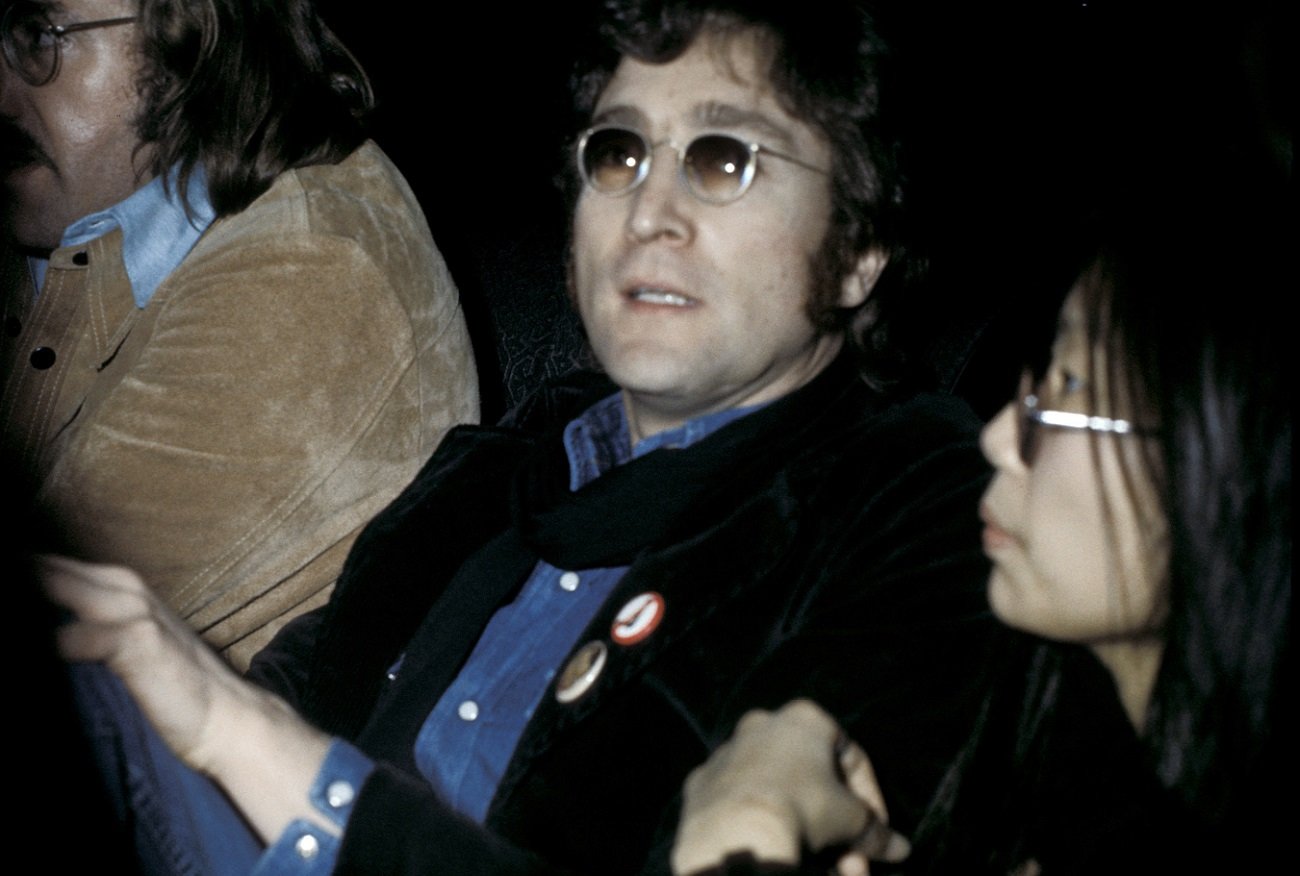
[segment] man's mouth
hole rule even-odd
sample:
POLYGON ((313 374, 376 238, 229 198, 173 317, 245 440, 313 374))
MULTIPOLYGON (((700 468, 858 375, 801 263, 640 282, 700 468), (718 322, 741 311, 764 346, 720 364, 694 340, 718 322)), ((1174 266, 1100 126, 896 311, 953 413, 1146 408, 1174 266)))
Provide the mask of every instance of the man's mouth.
POLYGON ((648 285, 638 285, 630 288, 624 293, 628 299, 636 302, 655 305, 674 307, 691 307, 697 303, 694 299, 674 290, 648 285))
POLYGON ((0 122, 0 178, 6 178, 15 172, 33 166, 52 166, 46 155, 26 132, 12 123, 0 122))

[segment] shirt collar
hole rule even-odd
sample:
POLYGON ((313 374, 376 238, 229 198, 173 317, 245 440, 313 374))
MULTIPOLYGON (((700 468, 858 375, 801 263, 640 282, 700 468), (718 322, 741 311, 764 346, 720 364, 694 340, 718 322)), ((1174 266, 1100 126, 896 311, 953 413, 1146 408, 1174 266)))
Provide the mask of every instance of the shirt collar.
POLYGON ((566 426, 563 441, 571 469, 570 490, 576 491, 611 469, 661 448, 678 449, 689 447, 730 423, 765 406, 759 405, 727 409, 703 415, 685 422, 681 426, 654 434, 640 441, 633 448, 621 393, 616 393, 593 405, 566 426))
POLYGON ((123 200, 105 210, 84 217, 72 223, 65 231, 60 247, 79 246, 104 235, 116 228, 121 228, 123 260, 136 306, 142 309, 148 304, 158 287, 179 265, 214 219, 215 213, 210 203, 205 174, 201 166, 196 166, 190 176, 184 198, 179 192, 177 167, 171 169, 166 187, 163 177, 157 177, 123 200), (189 215, 184 207, 188 201, 189 215))

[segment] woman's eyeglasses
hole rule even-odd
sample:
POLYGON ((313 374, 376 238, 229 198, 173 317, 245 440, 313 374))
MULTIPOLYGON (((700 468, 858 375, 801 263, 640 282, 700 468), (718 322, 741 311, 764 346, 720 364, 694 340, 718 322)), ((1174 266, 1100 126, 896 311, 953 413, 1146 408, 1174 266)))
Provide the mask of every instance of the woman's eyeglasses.
POLYGON ((9 6, 0 22, 0 37, 5 63, 30 86, 39 87, 47 84, 55 79, 60 68, 62 40, 69 33, 133 23, 137 20, 136 15, 62 25, 52 24, 42 4, 19 1, 9 6))
POLYGON ((1031 467, 1037 455, 1041 441, 1041 433, 1044 428, 1124 435, 1151 435, 1150 430, 1143 429, 1126 420, 1064 411, 1040 408, 1038 396, 1032 390, 1036 384, 1027 372, 1022 379, 1019 405, 1020 409, 1018 442, 1020 458, 1026 467, 1031 467))
POLYGON ((636 130, 617 126, 597 126, 584 132, 578 142, 577 159, 579 169, 586 184, 596 191, 611 196, 626 194, 642 183, 650 171, 654 149, 667 144, 676 152, 680 177, 693 195, 702 201, 712 204, 727 204, 739 198, 748 190, 756 174, 759 154, 780 159, 821 174, 829 174, 825 170, 764 146, 724 134, 704 134, 693 139, 683 148, 668 140, 652 142, 636 130))

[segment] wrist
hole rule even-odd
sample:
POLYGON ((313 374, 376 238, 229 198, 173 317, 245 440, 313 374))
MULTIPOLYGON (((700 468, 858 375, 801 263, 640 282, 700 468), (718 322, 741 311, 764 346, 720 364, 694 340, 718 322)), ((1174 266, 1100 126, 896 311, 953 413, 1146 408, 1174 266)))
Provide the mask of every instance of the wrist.
POLYGON ((331 833, 339 830, 311 809, 308 803, 309 789, 329 750, 331 738, 302 720, 281 699, 241 681, 212 704, 201 746, 202 768, 222 787, 265 841, 272 841, 294 820, 306 820, 331 833))

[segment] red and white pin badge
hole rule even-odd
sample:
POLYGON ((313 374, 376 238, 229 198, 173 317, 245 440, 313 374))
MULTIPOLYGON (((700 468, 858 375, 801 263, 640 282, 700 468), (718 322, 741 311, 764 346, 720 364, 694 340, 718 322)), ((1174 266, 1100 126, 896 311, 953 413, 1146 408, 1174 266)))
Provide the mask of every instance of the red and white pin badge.
POLYGON ((619 611, 611 628, 611 638, 620 645, 629 646, 641 641, 653 633, 660 623, 665 613, 665 602, 660 594, 651 591, 639 594, 626 603, 619 611))

